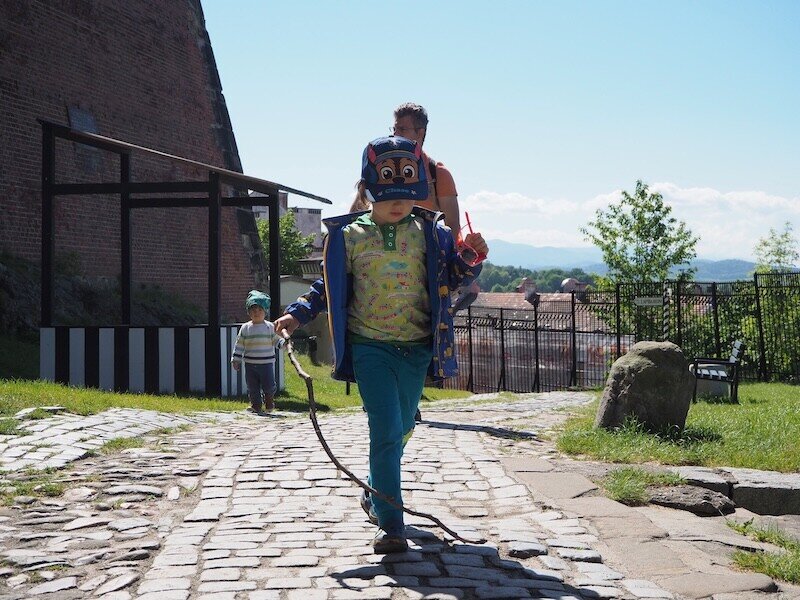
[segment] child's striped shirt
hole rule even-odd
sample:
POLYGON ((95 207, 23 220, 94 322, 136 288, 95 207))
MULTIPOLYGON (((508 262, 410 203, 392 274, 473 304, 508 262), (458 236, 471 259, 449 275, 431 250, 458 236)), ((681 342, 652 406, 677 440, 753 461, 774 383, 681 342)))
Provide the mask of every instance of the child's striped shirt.
POLYGON ((267 321, 257 324, 250 321, 241 325, 236 341, 231 362, 242 362, 250 364, 269 364, 275 362, 275 349, 282 347, 284 339, 275 334, 273 322, 267 321))

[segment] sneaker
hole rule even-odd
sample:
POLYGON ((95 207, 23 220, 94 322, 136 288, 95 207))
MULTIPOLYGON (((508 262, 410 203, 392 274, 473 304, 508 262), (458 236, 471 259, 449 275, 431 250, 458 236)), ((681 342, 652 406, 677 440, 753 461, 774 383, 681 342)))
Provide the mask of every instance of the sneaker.
POLYGON ((422 422, 422 418, 421 413, 419 409, 418 408, 416 412, 414 418, 415 422, 419 423, 422 422))
POLYGON ((360 501, 360 505, 367 515, 369 522, 375 525, 378 525, 378 519, 377 515, 374 510, 372 503, 371 497, 366 490, 362 490, 360 501))
POLYGON ((405 529, 403 525, 398 526, 388 527, 387 530, 381 531, 375 538, 373 542, 373 549, 375 554, 386 554, 406 552, 408 549, 408 543, 405 534, 405 529))
POLYGON ((250 404, 252 405, 246 409, 248 413, 249 412, 255 414, 262 414, 262 410, 261 405, 250 404))

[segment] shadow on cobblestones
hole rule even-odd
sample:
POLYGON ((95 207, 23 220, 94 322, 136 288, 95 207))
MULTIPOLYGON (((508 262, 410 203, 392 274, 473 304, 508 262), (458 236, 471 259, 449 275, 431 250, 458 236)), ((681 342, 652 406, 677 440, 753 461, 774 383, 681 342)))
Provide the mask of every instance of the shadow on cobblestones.
POLYGON ((445 429, 464 431, 469 431, 488 434, 492 436, 505 439, 522 440, 534 440, 539 439, 537 435, 529 431, 523 431, 499 427, 483 425, 473 425, 462 423, 454 423, 424 419, 421 423, 422 424, 432 428, 445 429))

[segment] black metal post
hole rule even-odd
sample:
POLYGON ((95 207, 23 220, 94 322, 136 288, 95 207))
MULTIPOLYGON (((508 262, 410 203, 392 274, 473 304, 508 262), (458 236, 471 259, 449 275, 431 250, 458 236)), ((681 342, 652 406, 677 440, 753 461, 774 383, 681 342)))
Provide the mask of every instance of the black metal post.
POLYGON ((500 340, 501 344, 500 369, 500 376, 498 380, 497 391, 505 390, 506 380, 505 343, 504 309, 500 308, 500 340))
POLYGON ((472 317, 471 313, 472 307, 468 305, 467 310, 467 318, 469 357, 469 374, 467 387, 469 392, 470 391, 474 393, 474 375, 473 352, 472 327, 472 317))
POLYGON ((720 338, 719 321, 718 307, 717 286, 716 282, 712 282, 711 293, 712 309, 714 332, 716 356, 722 358, 721 342, 720 338))
MULTIPOLYGON (((132 299, 131 295, 132 285, 131 224, 131 211, 130 192, 124 187, 120 197, 120 254, 121 266, 121 312, 122 324, 131 325, 132 299)), ((120 154, 120 180, 122 184, 130 183, 130 154, 120 154)))
POLYGON ((576 321, 576 304, 575 291, 570 292, 571 296, 571 351, 572 355, 570 381, 571 381, 571 386, 576 387, 577 385, 577 344, 576 321))
POLYGON ((541 392, 540 373, 540 368, 539 364, 540 360, 539 351, 539 334, 538 311, 538 302, 533 304, 534 312, 534 321, 535 325, 534 330, 534 341, 535 363, 535 371, 534 382, 532 391, 541 392))
POLYGON ((758 330, 759 358, 759 368, 758 381, 767 381, 767 368, 763 325, 763 317, 760 299, 760 295, 758 279, 759 274, 754 272, 754 289, 756 304, 756 318, 758 330))
POLYGON ((280 216, 279 212, 280 204, 279 194, 277 192, 269 194, 268 206, 269 230, 269 292, 271 299, 270 319, 274 322, 281 314, 280 283, 281 267, 280 235, 279 232, 280 216))
POLYGON ((206 395, 221 396, 221 336, 220 332, 221 324, 221 188, 219 175, 212 171, 209 175, 208 226, 208 324, 206 334, 206 395))
POLYGON ((53 323, 54 293, 54 263, 55 241, 54 230, 55 226, 54 209, 54 196, 52 192, 55 176, 55 137, 53 129, 48 124, 43 124, 42 135, 42 166, 41 181, 42 195, 41 258, 41 327, 50 327, 53 323))
POLYGON ((675 296, 676 318, 677 335, 676 336, 676 345, 682 348, 682 325, 681 302, 681 289, 683 280, 679 278, 676 283, 675 288, 676 291, 675 296))
POLYGON ((618 282, 615 287, 615 296, 616 330, 616 358, 621 357, 621 302, 620 285, 618 282))

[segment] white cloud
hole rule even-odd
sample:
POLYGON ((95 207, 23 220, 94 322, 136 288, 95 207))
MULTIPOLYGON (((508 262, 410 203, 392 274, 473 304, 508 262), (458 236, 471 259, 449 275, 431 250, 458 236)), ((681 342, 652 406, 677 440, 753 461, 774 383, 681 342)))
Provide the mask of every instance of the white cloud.
MULTIPOLYGON (((660 182, 651 185, 650 189, 663 195, 665 202, 673 208, 673 215, 685 223, 699 239, 697 249, 699 257, 712 259, 735 258, 752 259, 752 251, 759 238, 766 237, 771 227, 779 231, 786 221, 793 223, 796 231, 800 229, 800 198, 789 198, 771 195, 762 191, 736 191, 724 192, 710 188, 682 188, 674 183, 660 182)), ((594 216, 596 210, 604 208, 619 199, 620 191, 616 189, 579 202, 566 199, 533 198, 520 193, 503 194, 484 190, 460 199, 461 209, 469 212, 475 229, 481 231, 487 239, 498 239, 537 246, 575 247, 588 245, 580 231, 594 216)))

